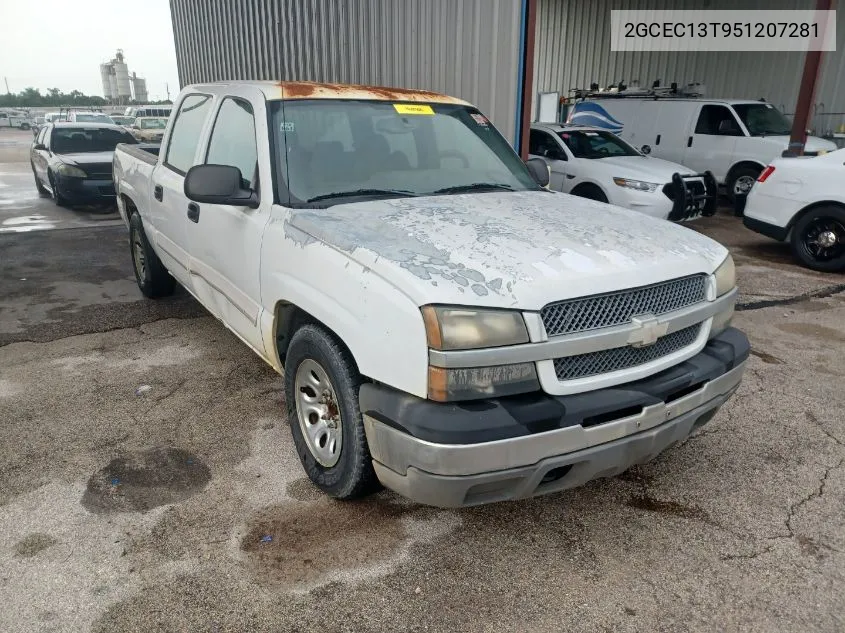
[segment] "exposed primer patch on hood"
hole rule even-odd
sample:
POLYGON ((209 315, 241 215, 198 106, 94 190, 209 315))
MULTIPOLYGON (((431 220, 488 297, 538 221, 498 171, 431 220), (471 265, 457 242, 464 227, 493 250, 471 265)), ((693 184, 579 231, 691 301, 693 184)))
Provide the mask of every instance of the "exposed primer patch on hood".
MULTIPOLYGON (((444 280, 481 297, 489 294, 512 295, 514 285, 540 280, 611 274, 616 271, 677 261, 696 266, 700 272, 712 272, 728 253, 720 244, 688 229, 627 210, 566 195, 544 192, 490 193, 381 200, 333 206, 327 209, 293 210, 285 230, 295 229, 348 253, 363 249, 404 269, 421 280, 433 283, 444 280)), ((301 243, 302 236, 289 235, 301 243)))

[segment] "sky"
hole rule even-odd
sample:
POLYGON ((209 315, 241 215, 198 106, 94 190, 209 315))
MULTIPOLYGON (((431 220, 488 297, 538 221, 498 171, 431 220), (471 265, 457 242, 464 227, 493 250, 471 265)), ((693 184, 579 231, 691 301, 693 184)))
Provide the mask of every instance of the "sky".
POLYGON ((76 89, 86 94, 104 96, 98 65, 113 58, 117 50, 122 49, 130 74, 134 71, 146 80, 150 101, 167 98, 166 83, 172 100, 178 94, 179 88, 169 0, 108 0, 39 0, 32 2, 25 0, 0 0, 0 91, 7 92, 3 79, 7 80, 11 92, 17 93, 28 87, 38 88, 43 92, 54 87, 66 93, 76 89))

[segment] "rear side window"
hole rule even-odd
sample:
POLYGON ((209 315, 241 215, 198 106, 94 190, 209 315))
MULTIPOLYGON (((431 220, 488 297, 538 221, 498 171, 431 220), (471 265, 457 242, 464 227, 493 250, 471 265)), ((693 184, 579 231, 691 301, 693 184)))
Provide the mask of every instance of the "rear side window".
POLYGON ((206 163, 211 164, 234 166, 240 170, 243 183, 247 189, 254 189, 257 175, 257 147, 253 109, 249 102, 227 96, 222 102, 214 126, 209 144, 206 163))
POLYGON ((211 106, 211 97, 207 95, 189 95, 183 100, 172 129, 165 159, 165 164, 172 169, 183 175, 193 166, 201 131, 211 106))

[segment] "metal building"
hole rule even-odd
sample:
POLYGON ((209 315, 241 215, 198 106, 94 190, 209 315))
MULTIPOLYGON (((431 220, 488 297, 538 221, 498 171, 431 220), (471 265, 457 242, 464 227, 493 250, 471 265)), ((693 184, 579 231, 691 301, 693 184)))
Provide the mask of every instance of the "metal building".
MULTIPOLYGON (((641 9, 736 9, 737 0, 536 0, 536 25, 532 25, 527 0, 171 0, 171 7, 180 84, 231 79, 296 79, 430 89, 467 99, 487 113, 504 135, 515 142, 523 123, 521 114, 541 92, 557 92, 564 98, 575 87, 588 87, 593 81, 605 87, 620 80, 647 86, 659 78, 663 84, 698 82, 706 85, 709 97, 764 98, 788 113, 794 112, 804 63, 804 53, 721 52, 655 53, 610 52, 610 8, 641 9), (523 108, 523 86, 529 86, 528 105, 523 108)), ((826 134, 845 124, 845 55, 827 53, 816 93, 812 123, 817 133, 826 134)), ((779 9, 811 9, 813 0, 747 0, 742 8, 779 9)), ((845 48, 845 11, 838 12, 837 49, 845 48)))
POLYGON ((520 64, 525 0, 246 0, 235 2, 219 2, 211 0, 170 0, 180 84, 229 79, 292 79, 381 85, 432 90, 463 98, 479 106, 507 138, 515 139, 518 126, 521 72, 520 64))
MULTIPOLYGON (((588 88, 593 81, 604 87, 623 80, 628 85, 637 80, 642 87, 648 87, 658 78, 664 86, 677 82, 679 86, 692 82, 704 83, 709 97, 765 99, 789 115, 794 113, 805 59, 804 53, 778 52, 611 52, 610 47, 611 8, 632 10, 691 9, 725 10, 743 8, 757 8, 770 10, 814 8, 812 0, 775 0, 744 2, 740 8, 735 0, 595 0, 539 0, 537 10, 534 73, 535 92, 559 92, 562 97, 569 96, 572 88, 588 88)), ((814 98, 814 114, 810 122, 817 133, 826 134, 845 124, 845 53, 845 11, 837 11, 837 53, 826 53, 814 98)))

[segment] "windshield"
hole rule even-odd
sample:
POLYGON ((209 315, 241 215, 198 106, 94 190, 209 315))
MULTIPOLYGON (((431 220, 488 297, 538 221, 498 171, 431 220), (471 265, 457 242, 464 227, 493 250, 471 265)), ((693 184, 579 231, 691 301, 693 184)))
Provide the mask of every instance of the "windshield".
POLYGON ((309 203, 328 206, 363 198, 382 198, 480 191, 510 190, 522 191, 539 189, 517 154, 486 118, 473 108, 452 104, 405 104, 388 102, 337 100, 299 100, 272 103, 272 111, 276 142, 286 160, 278 160, 280 189, 287 187, 278 198, 293 205, 309 203))
POLYGON ((122 130, 106 128, 94 128, 73 127, 69 128, 54 128, 51 137, 51 150, 55 153, 60 154, 113 151, 118 143, 128 143, 133 144, 137 143, 133 136, 127 132, 122 130))
POLYGON ((609 132, 597 131, 561 131, 559 136, 576 158, 597 159, 618 156, 640 156, 641 154, 617 136, 609 132))
POLYGON ((772 104, 763 103, 737 104, 732 106, 752 136, 758 136, 770 134, 775 135, 789 135, 792 127, 790 121, 776 108, 772 104))
POLYGON ((165 129, 168 120, 161 118, 148 118, 146 119, 140 119, 140 129, 165 129))

